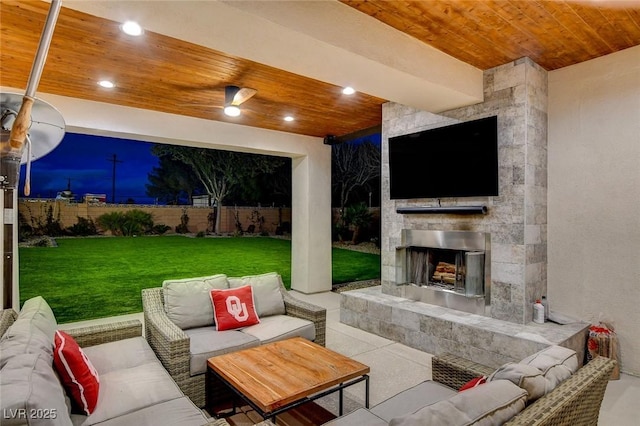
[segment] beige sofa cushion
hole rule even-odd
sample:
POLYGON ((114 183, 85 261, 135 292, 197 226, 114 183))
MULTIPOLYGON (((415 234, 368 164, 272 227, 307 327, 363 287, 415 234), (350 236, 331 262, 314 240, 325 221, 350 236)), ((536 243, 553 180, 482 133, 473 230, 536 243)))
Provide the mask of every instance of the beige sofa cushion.
POLYGON ((166 371, 159 361, 109 372, 100 376, 100 392, 96 409, 90 416, 86 417, 81 424, 85 426, 96 424, 114 418, 184 396, 179 388, 166 371))
POLYGON ((514 363, 506 363, 489 376, 487 380, 489 382, 496 380, 508 380, 528 392, 528 402, 536 400, 550 391, 547 379, 543 375, 539 369, 530 365, 514 363))
POLYGON ((315 325, 311 321, 295 317, 284 315, 273 315, 262 318, 260 323, 247 327, 241 329, 241 332, 252 336, 258 339, 262 345, 268 343, 294 337, 302 337, 311 341, 315 340, 315 325))
POLYGON ((57 377, 47 356, 43 354, 24 354, 20 356, 15 356, 8 360, 0 375, 0 402, 2 413, 2 425, 63 426, 68 426, 72 424, 70 419, 64 391, 57 377))
POLYGON ((416 426, 433 425, 464 426, 473 424, 478 426, 501 425, 525 408, 527 392, 507 380, 496 380, 459 393, 447 399, 440 401, 416 411, 415 413, 392 419, 388 425, 392 426, 416 426))
POLYGON ((408 414, 413 413, 422 408, 453 396, 458 393, 454 390, 437 382, 428 380, 401 392, 378 404, 369 411, 388 422, 393 418, 408 414))
POLYGON ((236 277, 228 277, 230 288, 235 288, 247 285, 251 285, 254 292, 254 299, 257 313, 261 320, 263 317, 273 315, 285 315, 285 308, 283 296, 280 290, 281 278, 279 274, 273 272, 258 275, 246 276, 238 278, 236 277))
POLYGON ((375 415, 370 411, 364 408, 360 408, 346 415, 342 416, 323 424, 322 426, 387 426, 388 422, 375 415))
POLYGON ((180 398, 161 403, 113 418, 101 423, 100 426, 123 426, 142 425, 165 426, 201 426, 212 420, 206 418, 194 404, 185 396, 180 398))
POLYGON ((135 367, 148 363, 158 362, 158 359, 144 337, 135 337, 83 348, 83 351, 94 367, 100 376, 107 373, 118 370, 135 367))
POLYGON ((568 378, 577 371, 579 365, 576 352, 571 349, 559 346, 550 346, 520 361, 520 364, 530 365, 540 370, 548 382, 548 392, 552 390, 559 384, 568 378))
POLYGON ((213 325, 214 321, 213 309, 210 297, 210 289, 227 289, 229 286, 226 275, 221 274, 211 276, 171 280, 164 280, 163 285, 164 305, 166 313, 170 320, 183 330, 191 328, 213 325))

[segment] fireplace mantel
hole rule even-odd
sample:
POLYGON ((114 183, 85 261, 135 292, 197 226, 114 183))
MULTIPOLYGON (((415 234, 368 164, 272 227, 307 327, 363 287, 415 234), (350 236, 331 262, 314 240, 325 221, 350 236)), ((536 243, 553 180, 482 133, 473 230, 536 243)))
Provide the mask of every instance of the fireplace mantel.
POLYGON ((486 205, 475 205, 473 206, 430 206, 408 207, 397 207, 396 212, 400 214, 487 214, 488 210, 486 205))

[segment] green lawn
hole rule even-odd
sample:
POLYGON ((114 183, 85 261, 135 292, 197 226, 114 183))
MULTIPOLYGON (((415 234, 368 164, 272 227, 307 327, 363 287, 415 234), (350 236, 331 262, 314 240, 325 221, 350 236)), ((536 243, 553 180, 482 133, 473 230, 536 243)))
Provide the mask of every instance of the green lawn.
MULTIPOLYGON (((20 290, 21 302, 38 295, 43 296, 51 306, 59 323, 69 322, 138 312, 142 310, 141 289, 161 286, 163 280, 211 275, 221 273, 231 276, 241 276, 275 271, 281 274, 285 284, 289 289, 291 278, 291 242, 287 240, 260 237, 252 238, 189 238, 180 236, 152 237, 82 238, 57 239, 58 247, 52 248, 42 247, 20 248, 20 290)), ((380 256, 333 248, 333 282, 338 283, 377 278, 380 276, 380 256)))

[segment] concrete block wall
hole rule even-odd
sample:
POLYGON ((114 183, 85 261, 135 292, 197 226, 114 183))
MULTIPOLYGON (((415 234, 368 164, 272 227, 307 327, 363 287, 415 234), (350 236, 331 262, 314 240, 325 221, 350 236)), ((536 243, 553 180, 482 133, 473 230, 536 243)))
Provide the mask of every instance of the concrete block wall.
MULTIPOLYGON (((211 207, 201 206, 172 206, 150 205, 70 203, 65 201, 46 199, 19 199, 19 212, 26 222, 31 225, 45 222, 50 210, 53 220, 58 220, 63 228, 71 226, 78 222, 78 217, 89 219, 96 221, 100 215, 117 211, 124 212, 135 209, 151 213, 154 223, 167 225, 171 227, 171 232, 181 223, 181 215, 185 213, 189 216, 188 228, 191 233, 205 232, 210 228, 208 216, 212 212, 211 207)), ((275 233, 279 221, 291 223, 291 208, 265 207, 251 207, 245 206, 239 207, 223 206, 221 210, 221 233, 233 233, 235 229, 235 212, 238 211, 238 217, 245 232, 252 223, 252 213, 257 210, 264 219, 263 230, 271 234, 275 233)))

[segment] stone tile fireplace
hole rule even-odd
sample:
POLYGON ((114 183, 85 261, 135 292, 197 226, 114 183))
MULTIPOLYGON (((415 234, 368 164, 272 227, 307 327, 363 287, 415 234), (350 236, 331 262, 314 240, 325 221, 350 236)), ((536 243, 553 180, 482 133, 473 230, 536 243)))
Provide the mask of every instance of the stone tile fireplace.
POLYGON ((403 229, 402 234, 402 245, 396 248, 396 283, 405 284, 405 296, 410 299, 481 315, 490 314, 490 234, 478 232, 460 231, 439 231, 403 229))
POLYGON ((507 361, 516 361, 550 344, 562 344, 583 353, 587 324, 579 323, 562 326, 546 323, 542 325, 532 323, 533 301, 546 293, 547 227, 547 72, 526 58, 484 72, 484 103, 445 112, 438 115, 391 103, 383 105, 382 146, 382 225, 381 254, 382 270, 380 287, 343 293, 340 321, 432 353, 450 352, 496 367, 507 361), (388 138, 493 115, 498 117, 499 196, 488 197, 404 200, 389 199, 388 138), (476 214, 458 214, 457 209, 482 205, 476 214))

